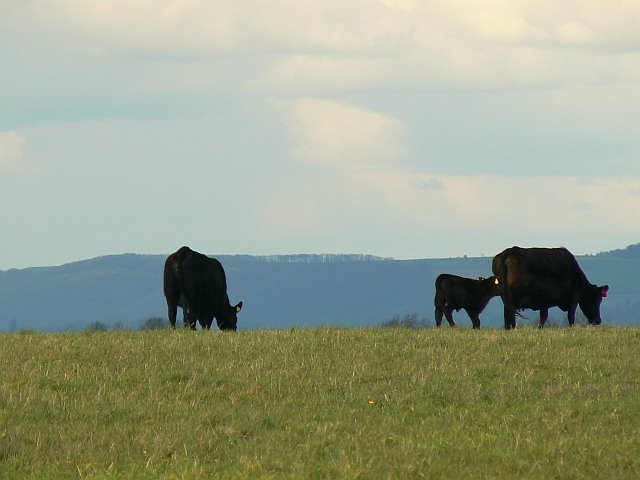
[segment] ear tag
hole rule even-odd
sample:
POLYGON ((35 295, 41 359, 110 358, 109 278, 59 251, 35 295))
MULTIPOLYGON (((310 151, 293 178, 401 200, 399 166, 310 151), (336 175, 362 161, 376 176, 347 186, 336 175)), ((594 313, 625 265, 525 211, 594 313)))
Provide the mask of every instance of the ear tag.
POLYGON ((494 281, 495 285, 498 285, 499 283, 499 281, 497 277, 494 281))
POLYGON ((239 311, 240 313, 241 308, 242 307, 237 306, 236 309, 237 314, 239 311))

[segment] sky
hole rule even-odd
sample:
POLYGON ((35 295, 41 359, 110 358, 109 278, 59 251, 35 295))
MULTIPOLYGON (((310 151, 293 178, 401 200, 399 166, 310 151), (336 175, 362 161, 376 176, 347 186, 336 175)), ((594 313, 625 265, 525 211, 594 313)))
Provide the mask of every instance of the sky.
POLYGON ((359 253, 404 259, 494 255, 509 246, 565 246, 576 254, 598 253, 640 242, 640 0, 549 1, 287 0, 253 1, 171 0, 1 0, 0 5, 0 269, 47 266, 118 253, 167 254, 186 244, 207 254, 359 253))

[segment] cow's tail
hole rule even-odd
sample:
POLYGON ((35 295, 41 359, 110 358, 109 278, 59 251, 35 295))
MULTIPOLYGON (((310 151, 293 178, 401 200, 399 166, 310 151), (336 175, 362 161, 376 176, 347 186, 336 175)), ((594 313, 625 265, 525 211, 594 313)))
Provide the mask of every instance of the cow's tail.
POLYGON ((437 289, 436 290, 434 298, 434 306, 436 310, 441 309, 443 309, 446 303, 446 300, 444 295, 437 289))
POLYGON ((507 310, 509 310, 520 316, 522 315, 514 308, 513 301, 508 287, 509 283, 509 270, 506 261, 506 255, 502 254, 495 257, 492 264, 492 268, 494 275, 498 293, 503 302, 505 313, 505 328, 515 327, 515 325, 511 325, 513 320, 507 321, 507 310))
POLYGON ((437 310, 439 308, 443 309, 446 302, 446 299, 442 291, 441 285, 444 277, 443 275, 439 275, 436 279, 435 283, 435 287, 434 306, 437 310))
POLYGON ((443 275, 439 275, 435 282, 434 309, 435 309, 434 316, 436 327, 440 327, 443 319, 446 303, 446 297, 443 292, 441 285, 444 279, 443 275))
POLYGON ((492 267, 498 283, 498 291, 503 301, 505 320, 505 328, 516 328, 515 316, 527 320, 529 319, 521 313, 521 311, 516 308, 516 304, 513 299, 512 292, 512 288, 509 287, 510 283, 509 274, 509 266, 507 263, 508 257, 507 255, 495 258, 492 267), (509 319, 507 321, 507 311, 514 316, 509 319))

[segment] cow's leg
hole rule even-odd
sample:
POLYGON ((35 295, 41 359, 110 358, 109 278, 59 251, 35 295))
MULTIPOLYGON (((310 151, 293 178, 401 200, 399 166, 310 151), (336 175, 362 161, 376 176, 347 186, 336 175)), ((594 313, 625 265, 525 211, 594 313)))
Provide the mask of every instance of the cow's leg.
POLYGON ((568 321, 570 326, 573 326, 575 321, 575 316, 576 312, 577 304, 572 304, 569 308, 567 313, 568 315, 568 321))
POLYGON ((171 300, 167 300, 168 310, 168 317, 170 325, 171 328, 175 329, 176 320, 177 312, 177 302, 175 302, 171 300))
POLYGON ((436 327, 440 327, 442 323, 442 320, 446 303, 446 299, 442 293, 438 291, 436 286, 436 292, 434 298, 435 313, 435 317, 436 327))
POLYGON ((468 311, 467 309, 467 313, 472 323, 474 329, 478 329, 480 328, 480 324, 479 313, 475 311, 468 311))
POLYGON ((540 315, 538 328, 542 329, 543 328, 545 323, 548 318, 548 308, 541 308, 540 311, 540 315))
POLYGON ((436 327, 440 328, 442 321, 444 312, 442 307, 436 307, 435 310, 435 319, 436 327))
POLYGON ((504 317, 505 329, 508 330, 516 327, 515 314, 515 310, 507 307, 505 305, 504 310, 504 317))
POLYGON ((451 327, 455 327, 456 325, 453 319, 452 313, 453 309, 452 307, 448 306, 446 306, 444 312, 446 318, 448 322, 451 327))

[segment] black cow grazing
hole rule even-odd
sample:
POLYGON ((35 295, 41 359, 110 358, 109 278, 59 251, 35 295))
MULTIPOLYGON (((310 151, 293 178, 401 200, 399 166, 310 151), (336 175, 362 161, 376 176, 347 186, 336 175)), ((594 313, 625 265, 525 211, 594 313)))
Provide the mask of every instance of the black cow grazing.
POLYGON ((498 295, 497 289, 494 277, 476 280, 449 274, 440 274, 435 281, 436 294, 434 298, 436 327, 441 327, 443 313, 451 327, 455 326, 452 314, 453 310, 464 309, 470 318, 474 328, 480 328, 479 314, 484 310, 490 299, 498 295))
POLYGON ((505 250, 494 257, 492 265, 493 272, 497 279, 499 292, 504 304, 504 313, 505 329, 516 328, 515 316, 517 311, 526 308, 540 311, 539 327, 542 328, 548 317, 548 308, 556 306, 568 313, 568 323, 574 325, 576 308, 579 305, 590 324, 601 324, 600 305, 603 297, 607 297, 608 285, 597 286, 589 282, 574 256, 566 248, 522 248, 515 246, 505 250))
POLYGON ((169 321, 172 328, 175 328, 177 309, 178 305, 183 308, 183 322, 189 325, 192 330, 196 329, 197 320, 203 329, 210 329, 214 316, 220 330, 237 330, 237 313, 242 309, 242 301, 235 306, 231 306, 229 302, 225 272, 219 261, 192 250, 188 247, 184 246, 166 258, 164 269, 164 293, 167 301, 169 321))

